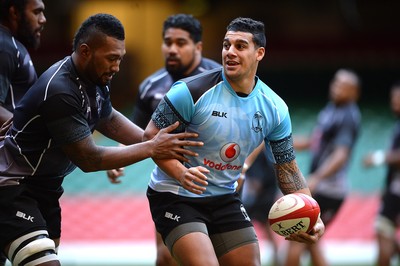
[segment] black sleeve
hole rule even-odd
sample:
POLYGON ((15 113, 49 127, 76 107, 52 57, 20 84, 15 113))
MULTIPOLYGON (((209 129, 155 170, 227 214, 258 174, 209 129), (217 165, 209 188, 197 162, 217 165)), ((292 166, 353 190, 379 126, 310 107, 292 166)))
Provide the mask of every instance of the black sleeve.
POLYGON ((59 94, 48 99, 43 103, 40 109, 40 112, 51 135, 55 142, 60 145, 68 143, 72 143, 83 139, 91 134, 91 131, 87 121, 80 107, 80 102, 70 95, 63 94, 59 94))

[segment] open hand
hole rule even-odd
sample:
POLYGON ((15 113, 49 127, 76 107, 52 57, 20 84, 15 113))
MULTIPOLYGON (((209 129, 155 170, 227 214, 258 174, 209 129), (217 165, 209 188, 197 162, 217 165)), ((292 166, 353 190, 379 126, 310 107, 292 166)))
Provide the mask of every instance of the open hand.
POLYGON ((207 184, 208 186, 207 178, 205 174, 209 173, 209 170, 207 168, 200 166, 196 166, 198 167, 193 167, 188 169, 180 179, 180 182, 185 189, 193 193, 198 194, 202 194, 206 189, 207 184))
POLYGON ((185 149, 184 146, 203 146, 203 142, 186 140, 186 139, 191 138, 197 138, 199 134, 195 133, 190 133, 186 132, 182 133, 170 133, 179 126, 179 122, 175 122, 175 123, 165 128, 160 130, 157 134, 152 140, 155 146, 152 157, 154 159, 177 159, 181 161, 187 162, 190 160, 183 155, 192 156, 198 156, 198 154, 192 151, 185 149))

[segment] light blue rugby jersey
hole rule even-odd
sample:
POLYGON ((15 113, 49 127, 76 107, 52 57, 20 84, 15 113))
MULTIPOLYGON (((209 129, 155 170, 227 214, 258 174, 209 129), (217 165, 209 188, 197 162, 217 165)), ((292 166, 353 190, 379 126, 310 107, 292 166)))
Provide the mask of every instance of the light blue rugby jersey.
POLYGON ((216 69, 176 82, 158 106, 152 117, 153 122, 161 129, 179 120, 183 126, 179 131, 197 132, 200 136, 195 140, 204 141, 204 147, 186 147, 196 152, 200 155, 190 158, 190 163, 185 163, 185 167, 203 166, 209 169, 207 190, 200 196, 184 189, 178 181, 170 177, 157 166, 152 172, 149 186, 154 190, 161 192, 171 192, 182 196, 193 197, 205 197, 233 193, 237 186, 237 182, 246 158, 264 139, 268 149, 270 140, 281 140, 291 135, 291 123, 287 105, 280 97, 257 77, 254 90, 246 97, 239 97, 226 80, 221 69, 216 69))

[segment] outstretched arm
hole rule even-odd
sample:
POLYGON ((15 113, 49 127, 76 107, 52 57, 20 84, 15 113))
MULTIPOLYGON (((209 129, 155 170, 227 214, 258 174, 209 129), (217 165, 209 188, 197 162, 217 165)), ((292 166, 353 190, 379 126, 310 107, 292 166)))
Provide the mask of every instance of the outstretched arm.
MULTIPOLYGON (((204 175, 209 172, 206 168, 200 166, 187 169, 180 161, 176 159, 172 159, 160 160, 154 159, 155 163, 166 173, 172 178, 176 179, 186 189, 191 192, 196 194, 200 194, 205 191, 207 183, 207 177, 204 175)), ((153 121, 151 120, 146 128, 144 136, 145 140, 152 138, 156 134, 158 134, 159 130, 155 125, 153 121)))
POLYGON ((183 146, 200 146, 204 143, 194 141, 184 140, 187 138, 196 138, 198 134, 192 133, 187 133, 169 134, 179 126, 179 122, 174 124, 161 130, 154 137, 148 141, 126 146, 110 147, 97 146, 94 141, 92 135, 76 142, 67 144, 62 147, 64 151, 71 161, 84 171, 88 172, 111 169, 123 167, 140 161, 149 157, 156 159, 176 158, 180 160, 187 161, 184 155, 193 156, 197 156, 194 152, 184 149, 183 146))

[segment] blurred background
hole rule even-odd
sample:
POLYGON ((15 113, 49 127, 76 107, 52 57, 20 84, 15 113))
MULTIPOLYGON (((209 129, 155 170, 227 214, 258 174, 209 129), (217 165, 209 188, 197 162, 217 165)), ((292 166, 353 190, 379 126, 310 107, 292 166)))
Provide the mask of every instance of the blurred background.
MULTIPOLYGON (((361 156, 369 150, 387 147, 394 120, 388 104, 388 95, 391 84, 400 79, 400 23, 398 17, 400 1, 392 0, 377 1, 369 0, 282 1, 188 0, 72 0, 65 1, 45 0, 47 23, 43 33, 41 47, 31 55, 39 74, 55 62, 70 54, 73 35, 81 22, 89 16, 98 12, 111 13, 120 19, 126 30, 126 55, 121 65, 120 72, 113 79, 111 96, 115 108, 127 115, 131 116, 139 83, 147 76, 163 65, 161 50, 162 37, 161 30, 164 19, 171 14, 184 12, 192 14, 200 20, 203 26, 203 55, 220 62, 223 37, 228 23, 237 16, 250 17, 265 22, 267 38, 266 55, 259 67, 258 76, 287 101, 291 112, 294 134, 309 134, 315 121, 317 113, 327 102, 329 82, 338 68, 345 67, 354 69, 362 78, 362 93, 360 104, 363 117, 363 129, 352 160, 350 179, 352 186, 352 195, 332 228, 327 233, 325 239, 328 256, 334 265, 373 265, 376 248, 372 227, 385 172, 384 167, 366 170, 361 166, 361 156)), ((126 174, 121 185, 108 184, 105 172, 84 174, 79 169, 66 178, 63 201, 63 232, 60 255, 64 265, 153 265, 155 257, 154 230, 145 196, 145 192, 153 164, 150 159, 126 168, 126 174)), ((307 175, 310 154, 298 153, 298 158, 301 169, 307 175)), ((270 255, 267 242, 264 243, 262 257, 267 266, 270 255)), ((96 139, 100 145, 117 145, 97 134, 96 139)), ((263 242, 265 237, 260 232, 260 238, 263 242)))

